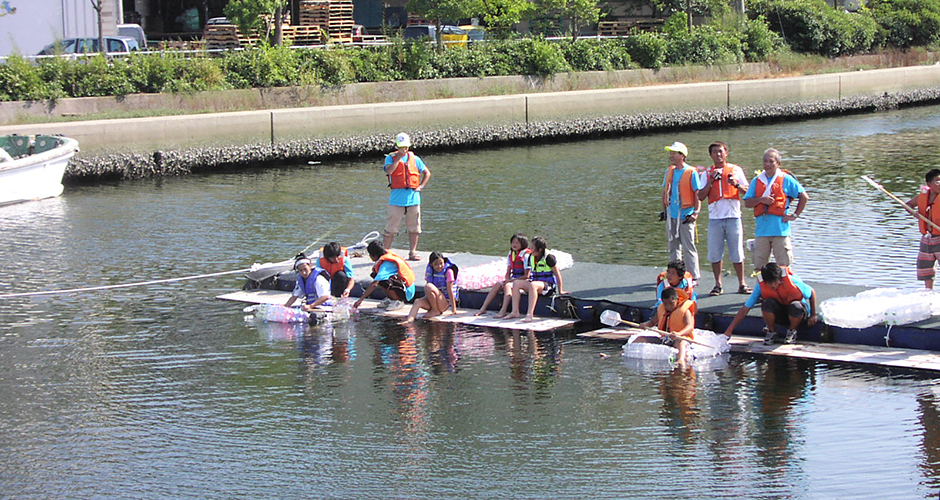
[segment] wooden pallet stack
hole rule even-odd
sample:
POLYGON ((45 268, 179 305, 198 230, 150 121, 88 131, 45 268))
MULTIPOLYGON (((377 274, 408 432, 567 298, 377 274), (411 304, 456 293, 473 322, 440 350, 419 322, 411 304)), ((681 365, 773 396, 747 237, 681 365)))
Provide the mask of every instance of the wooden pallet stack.
POLYGON ((352 43, 353 13, 353 0, 328 0, 324 1, 308 0, 301 0, 300 9, 300 26, 318 26, 325 31, 330 42, 352 43))
POLYGON ((292 46, 309 46, 318 45, 323 43, 321 28, 318 26, 284 26, 282 29, 282 36, 285 45, 292 46))
POLYGON ((408 12, 407 26, 424 25, 431 25, 435 24, 434 21, 428 19, 415 14, 408 12))
POLYGON ((207 27, 204 36, 205 46, 207 50, 226 49, 240 48, 241 44, 239 38, 239 33, 237 27, 231 24, 215 24, 207 27))
POLYGON ((637 24, 633 21, 603 21, 598 23, 598 36, 627 36, 633 34, 637 24))

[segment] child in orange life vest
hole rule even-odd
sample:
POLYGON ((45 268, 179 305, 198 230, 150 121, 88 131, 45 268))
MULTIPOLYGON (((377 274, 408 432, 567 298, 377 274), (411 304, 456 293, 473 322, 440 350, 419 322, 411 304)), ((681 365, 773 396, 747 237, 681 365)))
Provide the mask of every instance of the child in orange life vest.
POLYGON ((502 289, 504 296, 502 306, 497 317, 502 317, 506 315, 509 307, 512 295, 512 281, 519 279, 527 279, 525 272, 526 264, 530 250, 528 249, 529 243, 527 236, 521 232, 513 235, 510 239, 510 251, 507 257, 507 266, 505 276, 503 280, 493 285, 486 297, 482 305, 475 315, 486 315, 487 307, 502 289))
POLYGON ((425 296, 416 300, 407 318, 403 323, 410 323, 414 321, 422 308, 428 311, 423 318, 428 318, 445 314, 449 304, 452 314, 457 314, 457 293, 456 280, 458 270, 457 266, 439 252, 435 251, 430 254, 426 272, 425 296))
POLYGON ((534 237, 531 244, 531 253, 527 259, 526 279, 516 280, 512 283, 512 302, 513 306, 512 313, 504 317, 511 319, 520 317, 519 309, 522 292, 526 292, 529 298, 527 315, 523 321, 528 322, 534 321, 534 310, 536 306, 537 300, 540 295, 549 295, 556 292, 564 295, 562 278, 554 256, 546 253, 547 247, 546 241, 540 237, 534 237))
MULTIPOLYGON (((940 258, 940 230, 918 217, 920 232, 922 233, 917 260, 917 279, 923 280, 927 289, 933 289, 935 274, 935 264, 940 258)), ((916 213, 937 225, 940 226, 940 188, 940 169, 930 169, 925 176, 926 186, 922 188, 919 194, 907 202, 908 206, 916 211, 916 213)))
POLYGON ((680 303, 690 299, 694 304, 692 309, 693 315, 696 311, 697 305, 697 295, 694 290, 694 282, 691 274, 686 271, 683 260, 673 260, 668 263, 666 271, 657 277, 656 306, 662 303, 662 293, 667 289, 673 288, 678 290, 680 303))
POLYGON ((366 249, 371 259, 375 263, 372 273, 373 281, 364 292, 361 298, 356 301, 353 307, 358 308, 364 299, 370 296, 377 287, 381 287, 386 294, 386 298, 378 307, 393 310, 403 307, 403 301, 411 301, 415 293, 414 283, 415 279, 414 272, 407 263, 399 256, 386 250, 380 241, 371 241, 366 249))
MULTIPOLYGON (((694 314, 691 309, 692 302, 688 301, 680 302, 676 288, 667 288, 661 293, 662 303, 657 307, 656 314, 648 321, 640 325, 647 328, 656 328, 664 332, 671 333, 676 336, 663 338, 663 343, 675 347, 678 351, 678 363, 684 367, 688 345, 688 342, 683 341, 681 337, 694 340, 694 314)), ((639 337, 637 341, 648 341, 649 337, 639 337)))
POLYGON ((807 326, 812 326, 817 322, 815 290, 794 274, 786 267, 782 267, 773 261, 761 267, 760 279, 752 293, 738 312, 724 333, 729 339, 735 328, 760 299, 762 316, 765 323, 764 332, 764 345, 772 345, 776 339, 776 323, 788 326, 784 343, 791 344, 796 340, 798 328, 805 318, 807 326))

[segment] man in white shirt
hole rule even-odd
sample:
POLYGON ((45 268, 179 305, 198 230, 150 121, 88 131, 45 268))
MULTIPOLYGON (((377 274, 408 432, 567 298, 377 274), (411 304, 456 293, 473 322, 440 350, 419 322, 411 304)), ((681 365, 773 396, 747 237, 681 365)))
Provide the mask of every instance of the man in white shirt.
POLYGON ((708 259, 712 266, 716 284, 709 294, 715 296, 722 294, 722 262, 726 242, 728 247, 728 253, 738 279, 738 294, 749 294, 752 290, 746 285, 743 269, 744 254, 741 203, 741 197, 747 190, 748 182, 741 167, 727 162, 728 150, 724 142, 716 141, 709 145, 709 154, 715 164, 703 173, 703 187, 697 192, 700 200, 708 200, 709 205, 708 250, 708 259))

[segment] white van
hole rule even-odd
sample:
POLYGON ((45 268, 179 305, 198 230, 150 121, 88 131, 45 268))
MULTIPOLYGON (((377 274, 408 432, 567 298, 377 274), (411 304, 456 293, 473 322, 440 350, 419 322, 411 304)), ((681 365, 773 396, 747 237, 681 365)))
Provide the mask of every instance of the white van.
POLYGON ((147 39, 143 29, 139 24, 119 24, 117 27, 118 35, 121 36, 131 37, 136 39, 141 50, 147 50, 147 39))

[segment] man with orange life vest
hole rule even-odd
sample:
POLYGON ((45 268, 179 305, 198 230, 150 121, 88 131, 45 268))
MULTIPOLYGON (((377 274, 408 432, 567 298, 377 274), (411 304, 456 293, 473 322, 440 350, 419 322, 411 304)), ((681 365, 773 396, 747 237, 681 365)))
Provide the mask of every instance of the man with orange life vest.
POLYGON ((740 197, 747 192, 748 182, 742 169, 737 165, 727 162, 728 148, 723 142, 716 141, 709 145, 709 153, 714 163, 705 173, 703 185, 697 194, 700 200, 708 200, 709 223, 707 240, 708 244, 707 256, 712 268, 716 284, 709 294, 715 296, 723 293, 722 280, 722 265, 725 243, 727 243, 729 256, 739 283, 738 294, 748 294, 752 291, 745 282, 743 233, 741 203, 740 197))
POLYGON ((358 308, 364 299, 369 297, 377 287, 381 287, 387 296, 378 307, 391 311, 401 308, 404 302, 413 300, 415 293, 415 274, 406 261, 397 255, 385 249, 383 245, 377 241, 373 241, 368 244, 367 251, 374 264, 372 274, 373 281, 364 292, 361 298, 356 301, 353 307, 358 308))
POLYGON ((771 148, 766 150, 763 156, 763 172, 752 180, 744 197, 744 203, 747 208, 753 208, 755 217, 754 269, 759 270, 768 263, 772 252, 777 263, 782 266, 791 266, 793 262, 790 222, 799 218, 807 204, 808 196, 802 185, 789 173, 780 168, 781 154, 775 149, 771 148), (797 207, 792 214, 788 213, 790 199, 798 199, 797 207))
POLYGON ((665 173, 661 200, 664 211, 660 218, 666 221, 667 242, 670 260, 678 260, 681 246, 683 260, 696 283, 700 276, 697 250, 695 243, 695 223, 700 209, 701 203, 696 193, 701 186, 701 180, 696 168, 684 162, 689 153, 687 147, 682 142, 676 142, 664 149, 669 152, 670 164, 665 173))
POLYGON ((409 150, 411 146, 411 137, 405 133, 401 133, 396 136, 395 141, 397 150, 386 155, 383 169, 388 178, 389 186, 391 190, 387 213, 387 224, 384 231, 384 247, 389 249, 404 217, 409 236, 409 260, 419 260, 417 253, 418 238, 421 231, 420 193, 431 177, 430 171, 419 157, 409 150))
MULTIPOLYGON (((933 289, 935 274, 935 264, 940 258, 940 231, 922 219, 918 218, 920 231, 922 233, 917 260, 917 279, 923 280, 927 289, 933 289)), ((928 171, 925 175, 926 186, 921 188, 921 192, 916 196, 907 202, 908 206, 916 210, 918 214, 940 227, 940 184, 940 169, 935 168, 928 171)))
POLYGON ((348 297, 355 284, 352 265, 347 251, 345 247, 341 247, 337 242, 331 242, 320 249, 320 256, 316 263, 317 271, 325 271, 330 282, 332 295, 339 297, 348 297))
POLYGON ((735 328, 746 316, 751 309, 761 300, 761 308, 765 326, 763 330, 765 345, 773 344, 776 338, 776 324, 787 326, 784 342, 790 344, 796 340, 798 327, 805 318, 807 326, 813 326, 817 321, 816 293, 812 288, 787 268, 772 262, 762 266, 759 280, 752 293, 738 312, 724 333, 729 339, 735 328))
MULTIPOLYGON (((693 302, 688 300, 680 302, 676 288, 668 288, 662 292, 662 303, 658 305, 656 312, 652 318, 640 326, 648 328, 656 328, 663 332, 673 334, 662 339, 663 343, 674 347, 678 350, 677 361, 680 366, 685 365, 688 342, 683 341, 683 337, 690 340, 694 340, 694 313, 692 309, 693 302)), ((646 339, 641 337, 636 340, 643 341, 646 339)))

